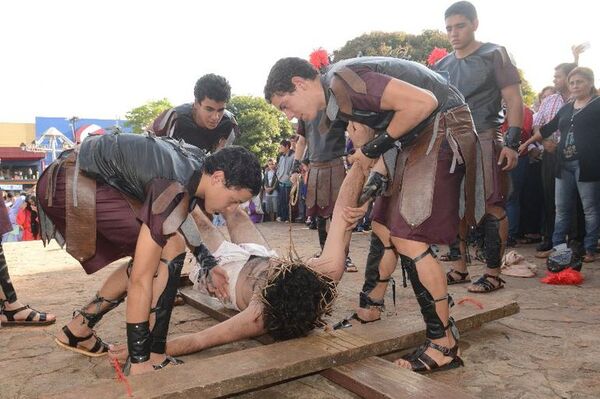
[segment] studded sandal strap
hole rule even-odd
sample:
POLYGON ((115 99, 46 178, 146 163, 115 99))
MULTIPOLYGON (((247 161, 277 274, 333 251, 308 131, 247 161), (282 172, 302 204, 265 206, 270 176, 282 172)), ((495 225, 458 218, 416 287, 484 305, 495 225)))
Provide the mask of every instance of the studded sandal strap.
POLYGON ((452 353, 457 351, 458 345, 456 345, 452 348, 447 348, 449 347, 442 346, 431 341, 429 341, 428 346, 440 352, 445 356, 450 357, 454 357, 456 353, 452 353))

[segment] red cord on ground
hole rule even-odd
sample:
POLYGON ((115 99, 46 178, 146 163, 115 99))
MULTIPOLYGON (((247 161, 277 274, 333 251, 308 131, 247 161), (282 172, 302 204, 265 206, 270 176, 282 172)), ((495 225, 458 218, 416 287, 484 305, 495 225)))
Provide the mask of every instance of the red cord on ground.
POLYGON ((464 298, 458 301, 458 305, 462 305, 463 303, 468 302, 472 303, 480 309, 483 309, 484 307, 482 303, 470 297, 464 297, 464 298))
POLYGON ((125 384, 128 397, 133 397, 132 391, 127 378, 122 371, 117 359, 112 359, 110 361, 116 373, 117 379, 121 381, 125 384))

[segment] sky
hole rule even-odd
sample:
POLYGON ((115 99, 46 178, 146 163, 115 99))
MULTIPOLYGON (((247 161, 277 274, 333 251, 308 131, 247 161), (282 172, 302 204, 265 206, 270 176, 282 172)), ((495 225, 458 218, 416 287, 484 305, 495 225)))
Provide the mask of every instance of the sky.
MULTIPOLYGON (((331 52, 357 36, 373 31, 402 31, 416 34, 426 29, 444 30, 444 11, 453 2, 434 0, 406 1, 307 0, 295 1, 207 0, 203 1, 105 0, 101 1, 32 0, 28 1, 1 1, 0 6, 0 122, 33 123, 35 116, 77 116, 81 118, 124 118, 126 112, 151 100, 166 98, 175 105, 193 101, 193 87, 196 80, 208 72, 225 76, 231 84, 234 95, 261 95, 270 68, 279 58, 289 56, 307 57, 315 49, 322 47, 331 52)), ((481 24, 476 34, 477 40, 494 42, 506 46, 536 92, 551 83, 554 65, 572 60, 570 45, 588 41, 592 46, 580 57, 580 65, 593 67, 600 84, 600 41, 591 28, 600 21, 589 0, 554 1, 505 0, 501 1, 475 1, 481 24)))

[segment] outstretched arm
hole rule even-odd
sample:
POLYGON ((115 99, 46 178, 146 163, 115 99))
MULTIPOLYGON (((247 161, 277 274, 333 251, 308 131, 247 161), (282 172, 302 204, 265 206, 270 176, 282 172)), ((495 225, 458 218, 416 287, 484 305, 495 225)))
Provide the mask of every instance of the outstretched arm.
MULTIPOLYGON (((346 255, 346 248, 348 247, 351 237, 350 223, 346 221, 343 214, 345 208, 357 206, 357 202, 363 186, 368 170, 364 170, 362 165, 357 163, 352 165, 342 184, 336 201, 326 242, 324 248, 320 257, 309 259, 307 265, 320 273, 327 275, 335 281, 339 281, 344 271, 346 255)), ((374 133, 373 130, 361 124, 354 122, 350 122, 347 130, 353 143, 358 147, 362 146, 372 138, 374 133)))
POLYGON ((332 219, 326 241, 322 253, 319 258, 313 258, 308 260, 307 265, 320 273, 328 276, 335 281, 339 281, 344 271, 346 255, 346 248, 349 244, 352 232, 349 228, 350 224, 346 222, 342 214, 345 206, 355 207, 364 184, 365 174, 359 165, 357 164, 350 169, 343 182, 334 208, 332 219))
POLYGON ((202 240, 205 245, 212 254, 217 250, 224 240, 224 238, 220 231, 214 226, 212 222, 200 208, 197 206, 192 210, 191 214, 201 235, 202 240))
POLYGON ((171 356, 176 356, 189 354, 197 352, 201 350, 261 335, 265 333, 262 315, 262 303, 253 300, 247 308, 233 317, 207 329, 196 333, 182 336, 168 341, 166 349, 167 354, 171 356))

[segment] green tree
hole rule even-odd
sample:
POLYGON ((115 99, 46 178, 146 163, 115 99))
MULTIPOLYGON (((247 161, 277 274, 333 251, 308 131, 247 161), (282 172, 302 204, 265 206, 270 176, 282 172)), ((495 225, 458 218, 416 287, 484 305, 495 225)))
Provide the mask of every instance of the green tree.
POLYGON ((235 144, 245 147, 256 155, 262 164, 266 164, 267 158, 276 157, 280 141, 285 138, 289 138, 293 133, 293 129, 291 124, 281 112, 260 97, 244 96, 234 96, 228 104, 227 108, 234 113, 239 125, 241 133, 240 137, 236 140, 235 144))
POLYGON ((450 52, 452 48, 447 38, 445 33, 437 30, 424 30, 421 34, 417 35, 400 32, 373 32, 362 35, 349 41, 341 48, 334 51, 334 60, 337 61, 355 57, 359 54, 363 56, 386 56, 400 58, 405 58, 425 64, 428 56, 434 47, 445 48, 450 52))
MULTIPOLYGON (((444 48, 450 52, 453 50, 447 38, 446 34, 438 30, 424 30, 421 34, 417 35, 410 34, 403 32, 373 32, 364 34, 349 41, 342 47, 334 52, 334 61, 338 61, 355 57, 360 54, 362 56, 384 56, 409 59, 415 61, 425 64, 430 53, 435 47, 444 48)), ((522 82, 521 86, 524 103, 529 106, 533 104, 536 94, 531 87, 529 83, 525 78, 522 70, 519 70, 522 82)))
POLYGON ((133 133, 143 133, 150 123, 164 111, 172 107, 171 103, 164 97, 162 100, 150 101, 141 106, 135 108, 126 113, 127 122, 125 122, 125 126, 131 127, 133 133))
POLYGON ((525 78, 524 76, 524 72, 520 69, 518 69, 520 77, 521 77, 521 88, 523 99, 524 104, 530 107, 532 106, 535 100, 537 95, 534 91, 529 83, 525 78))

